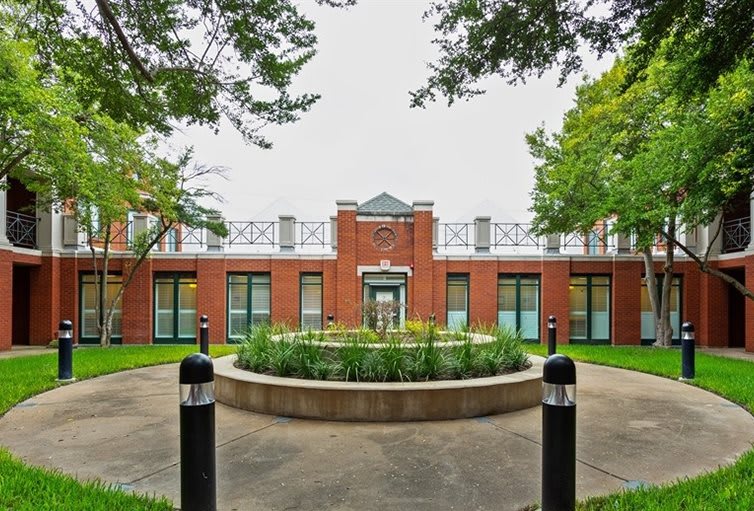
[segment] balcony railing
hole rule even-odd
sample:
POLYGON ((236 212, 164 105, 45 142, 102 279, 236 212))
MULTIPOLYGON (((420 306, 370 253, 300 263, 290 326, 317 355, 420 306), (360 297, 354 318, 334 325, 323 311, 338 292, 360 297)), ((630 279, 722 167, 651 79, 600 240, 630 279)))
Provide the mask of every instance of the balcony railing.
POLYGON ((295 244, 299 246, 314 246, 325 247, 330 242, 329 233, 329 222, 295 222, 295 237, 296 235, 295 244))
POLYGON ((474 228, 474 223, 447 223, 445 224, 440 224, 438 246, 446 248, 451 247, 457 247, 468 248, 474 246, 473 236, 474 228))
POLYGON ((751 240, 751 224, 750 217, 746 217, 730 220, 723 221, 723 251, 726 253, 742 251, 747 248, 751 240))
POLYGON ((224 239, 225 244, 228 248, 244 246, 263 246, 272 247, 276 246, 276 238, 279 228, 279 222, 245 222, 231 221, 225 223, 228 230, 228 236, 224 239))
POLYGON ((6 211, 6 236, 11 244, 20 247, 37 249, 37 227, 39 219, 33 216, 11 211, 6 211))
POLYGON ((507 223, 493 223, 494 233, 492 247, 540 247, 542 243, 541 237, 531 234, 531 224, 507 223))

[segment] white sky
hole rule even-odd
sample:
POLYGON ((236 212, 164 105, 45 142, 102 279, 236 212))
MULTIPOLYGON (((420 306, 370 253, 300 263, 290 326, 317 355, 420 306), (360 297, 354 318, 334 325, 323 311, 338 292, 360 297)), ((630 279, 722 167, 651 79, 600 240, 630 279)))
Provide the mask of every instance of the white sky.
MULTIPOLYGON (((553 71, 540 80, 532 79, 525 85, 507 86, 501 78, 482 84, 488 94, 449 107, 441 100, 425 109, 409 109, 409 92, 424 84, 428 71, 425 64, 437 55, 431 41, 434 35, 431 24, 420 21, 428 2, 416 0, 360 0, 358 5, 346 10, 317 6, 312 0, 304 0, 302 9, 317 23, 318 53, 295 80, 295 91, 320 93, 323 97, 298 123, 267 128, 264 133, 274 144, 273 150, 264 150, 244 144, 239 134, 227 123, 218 136, 200 127, 188 128, 173 143, 194 145, 197 161, 229 167, 228 180, 210 183, 226 200, 220 207, 228 220, 274 220, 278 214, 295 214, 300 221, 321 221, 336 213, 336 199, 355 199, 361 203, 385 190, 409 204, 418 199, 435 200, 435 214, 444 222, 471 221, 474 216, 489 215, 496 221, 527 221, 534 164, 523 137, 544 121, 548 131, 559 127, 563 113, 571 106, 574 91, 581 77, 573 77, 563 88, 556 88, 557 76, 553 71)), ((598 61, 588 56, 586 70, 593 76, 608 68, 613 59, 598 61)))

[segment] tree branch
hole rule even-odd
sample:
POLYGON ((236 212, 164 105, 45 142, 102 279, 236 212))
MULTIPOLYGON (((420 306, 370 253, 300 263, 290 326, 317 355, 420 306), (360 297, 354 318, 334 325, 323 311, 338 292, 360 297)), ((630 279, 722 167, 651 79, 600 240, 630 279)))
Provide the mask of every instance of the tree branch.
POLYGON ((0 170, 0 179, 4 178, 25 158, 30 155, 32 151, 30 148, 26 148, 21 152, 14 157, 11 161, 0 170))
MULTIPOLYGON (((696 262, 702 272, 719 278, 731 285, 744 296, 754 301, 754 293, 742 284, 736 279, 725 273, 709 266, 708 260, 711 244, 707 249, 703 260, 677 240, 673 239, 674 243, 689 257, 696 262)), ((671 237, 663 230, 663 234, 668 240, 671 237)), ((713 238, 713 242, 719 233, 721 227, 718 227, 717 233, 713 238)))
POLYGON ((126 35, 115 16, 112 10, 108 0, 96 0, 96 3, 100 10, 102 16, 113 29, 123 49, 128 56, 130 61, 143 77, 150 83, 154 83, 155 79, 142 62, 131 45, 126 35))

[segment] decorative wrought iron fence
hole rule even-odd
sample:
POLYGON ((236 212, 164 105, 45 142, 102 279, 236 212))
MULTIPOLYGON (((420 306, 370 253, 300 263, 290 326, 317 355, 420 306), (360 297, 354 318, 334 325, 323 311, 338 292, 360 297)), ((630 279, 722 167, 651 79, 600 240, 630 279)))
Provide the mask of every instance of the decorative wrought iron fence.
POLYGON ((39 219, 33 216, 11 211, 6 211, 6 235, 10 243, 19 247, 32 248, 37 248, 37 227, 39 219))
POLYGON ((202 248, 206 242, 206 229, 199 227, 194 228, 182 225, 180 229, 180 235, 177 241, 180 247, 187 246, 202 248))
POLYGON ((228 247, 248 245, 269 246, 271 247, 276 245, 276 233, 278 229, 278 222, 245 222, 231 221, 226 223, 228 229, 227 244, 228 247))
POLYGON ((296 222, 296 245, 303 246, 319 246, 323 247, 328 243, 327 234, 329 223, 321 222, 296 222))
POLYGON ((596 227, 586 232, 565 233, 563 240, 563 247, 567 248, 572 247, 586 247, 588 254, 598 254, 602 253, 608 249, 614 248, 614 244, 608 234, 608 229, 606 225, 596 227))
POLYGON ((473 246, 474 243, 470 233, 473 233, 474 223, 448 223, 446 224, 440 224, 440 231, 443 237, 438 241, 438 245, 444 247, 468 247, 473 246))
POLYGON ((746 217, 730 220, 723 221, 723 250, 725 253, 745 250, 748 246, 751 240, 751 221, 750 217, 746 217))
POLYGON ((528 246, 539 247, 542 245, 540 236, 536 236, 531 233, 531 224, 507 223, 494 223, 493 247, 513 247, 528 246))

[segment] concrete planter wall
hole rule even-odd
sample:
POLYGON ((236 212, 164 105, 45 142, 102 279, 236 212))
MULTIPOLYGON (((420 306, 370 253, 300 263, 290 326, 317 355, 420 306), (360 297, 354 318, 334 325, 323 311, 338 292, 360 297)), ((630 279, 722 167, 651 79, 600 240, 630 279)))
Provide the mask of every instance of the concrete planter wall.
POLYGON ((215 360, 215 389, 217 401, 230 406, 261 413, 293 417, 349 421, 410 421, 455 419, 504 413, 536 406, 541 403, 543 358, 531 356, 532 367, 524 371, 502 376, 464 380, 396 383, 365 383, 318 381, 275 377, 253 373, 233 367, 237 356, 232 355, 215 360))

